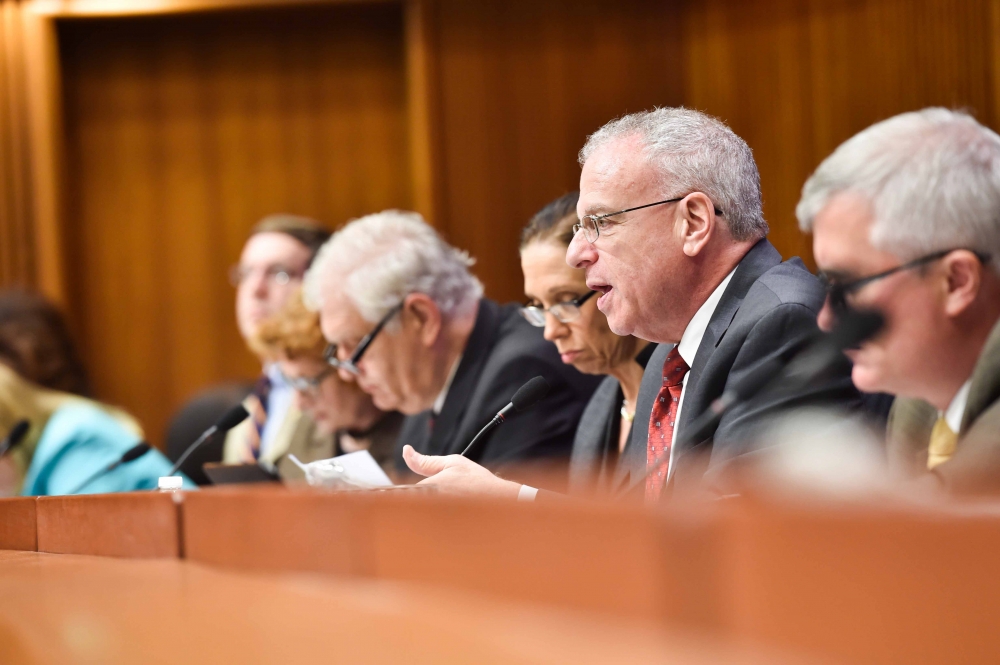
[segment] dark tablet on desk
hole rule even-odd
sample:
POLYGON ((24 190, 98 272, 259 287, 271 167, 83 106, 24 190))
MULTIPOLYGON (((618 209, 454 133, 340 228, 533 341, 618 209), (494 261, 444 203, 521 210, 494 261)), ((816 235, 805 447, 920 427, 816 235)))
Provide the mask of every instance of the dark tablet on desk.
POLYGON ((257 464, 233 464, 205 463, 202 468, 213 485, 271 482, 280 482, 278 475, 257 464))

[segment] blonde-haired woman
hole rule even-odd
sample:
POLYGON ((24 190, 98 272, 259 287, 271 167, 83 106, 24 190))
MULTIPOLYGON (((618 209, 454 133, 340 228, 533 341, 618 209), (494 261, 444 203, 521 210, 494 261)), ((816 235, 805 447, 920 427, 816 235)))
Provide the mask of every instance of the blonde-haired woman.
MULTIPOLYGON (((29 382, 5 365, 0 364, 0 433, 7 434, 22 418, 31 424, 22 442, 0 459, 0 495, 47 495, 127 491, 156 488, 158 477, 167 473, 172 465, 160 452, 152 450, 143 456, 81 486, 84 481, 119 458, 142 439, 141 431, 134 419, 123 412, 91 400, 67 393, 46 389, 29 382)), ((194 487, 186 478, 185 485, 194 487)))
MULTIPOLYGON (((387 472, 393 473, 395 445, 402 419, 401 414, 384 412, 375 407, 370 396, 361 390, 356 383, 343 381, 325 359, 324 354, 327 344, 322 334, 318 314, 307 309, 299 292, 291 296, 283 309, 274 316, 261 323, 251 344, 260 356, 277 363, 282 374, 295 391, 295 402, 284 423, 269 454, 283 477, 299 477, 286 455, 293 454, 302 461, 311 461, 366 449, 387 472)), ((242 427, 254 426, 249 420, 242 427)))

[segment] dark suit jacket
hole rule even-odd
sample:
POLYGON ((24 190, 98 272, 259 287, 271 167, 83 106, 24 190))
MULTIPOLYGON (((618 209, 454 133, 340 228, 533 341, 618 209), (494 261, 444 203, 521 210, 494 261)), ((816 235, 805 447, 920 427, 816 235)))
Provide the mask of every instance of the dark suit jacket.
POLYGON ((432 419, 430 410, 406 418, 400 434, 397 452, 401 471, 407 470, 401 458, 402 445, 409 444, 424 454, 443 455, 460 453, 472 439, 509 401, 518 388, 538 374, 548 379, 551 389, 541 403, 529 410, 508 416, 506 422, 481 439, 468 454, 469 458, 495 471, 509 464, 569 455, 578 421, 585 405, 601 378, 584 375, 562 362, 553 344, 544 340, 541 329, 531 326, 520 315, 516 304, 501 305, 483 298, 473 329, 440 413, 432 419))
POLYGON ((926 469, 930 434, 938 415, 937 409, 928 403, 915 399, 897 398, 890 414, 887 435, 887 451, 890 468, 896 476, 911 477, 932 473, 938 476, 947 491, 956 494, 1000 494, 1000 321, 995 326, 981 353, 973 372, 968 400, 962 419, 957 448, 951 458, 931 471, 926 469))
MULTIPOLYGON (((585 493, 597 487, 604 488, 613 481, 620 457, 618 449, 621 420, 620 412, 624 397, 618 380, 608 375, 603 380, 587 404, 576 431, 570 462, 570 493, 585 493)), ((635 361, 644 369, 657 344, 649 344, 636 356, 635 361)))
MULTIPOLYGON (((816 317, 826 297, 822 286, 797 258, 782 263, 780 253, 765 239, 761 239, 743 258, 717 306, 696 354, 684 393, 668 490, 700 484, 709 466, 716 468, 751 450, 755 431, 768 423, 777 411, 797 406, 818 405, 860 409, 860 398, 850 379, 850 364, 846 358, 823 379, 806 390, 754 400, 727 413, 706 442, 684 446, 683 440, 692 423, 731 382, 755 375, 773 358, 789 356, 817 332, 816 317)), ((640 491, 639 480, 645 472, 648 425, 653 403, 662 385, 661 371, 665 358, 674 345, 661 344, 649 360, 640 392, 632 435, 619 468, 619 486, 633 485, 636 492, 640 491)), ((771 375, 761 375, 761 384, 770 379, 771 375)))

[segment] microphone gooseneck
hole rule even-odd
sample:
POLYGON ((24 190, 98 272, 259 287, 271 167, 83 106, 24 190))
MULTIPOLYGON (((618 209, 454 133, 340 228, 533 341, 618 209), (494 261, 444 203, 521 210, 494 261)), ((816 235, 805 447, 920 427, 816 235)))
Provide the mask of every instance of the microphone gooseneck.
POLYGON ((188 447, 177 460, 166 475, 169 476, 175 475, 184 462, 191 454, 212 437, 217 434, 226 432, 234 427, 249 417, 249 413, 241 403, 233 407, 229 410, 213 425, 203 432, 201 436, 188 447))
POLYGON ((462 456, 466 456, 476 443, 487 433, 504 422, 511 411, 521 412, 533 406, 547 395, 551 386, 543 376, 536 376, 520 387, 515 393, 508 404, 495 415, 475 436, 461 453, 462 456))
MULTIPOLYGON (((735 405, 772 392, 782 391, 791 392, 801 389, 814 380, 839 359, 844 351, 857 346, 877 334, 884 325, 884 317, 876 311, 849 310, 830 333, 817 335, 789 360, 774 358, 763 364, 758 371, 729 387, 701 414, 692 422, 689 432, 675 444, 684 447, 702 442, 709 437, 726 412, 735 405)), ((650 466, 636 483, 631 483, 618 493, 620 497, 639 484, 669 461, 668 457, 650 466)))
POLYGON ((8 434, 0 443, 0 458, 7 453, 7 452, 21 443, 30 428, 30 422, 24 418, 15 423, 8 434))
POLYGON ((143 440, 121 455, 121 457, 107 466, 98 470, 79 484, 71 491, 65 494, 77 494, 85 487, 98 478, 114 470, 123 464, 131 462, 143 456, 151 450, 150 445, 143 440))

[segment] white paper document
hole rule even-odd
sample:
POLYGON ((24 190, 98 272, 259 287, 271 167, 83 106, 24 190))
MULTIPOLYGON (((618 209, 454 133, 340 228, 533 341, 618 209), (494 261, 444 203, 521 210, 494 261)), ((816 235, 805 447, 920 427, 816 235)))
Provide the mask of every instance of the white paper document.
POLYGON ((373 488, 392 487, 393 483, 367 450, 361 450, 336 457, 304 464, 293 455, 288 456, 305 474, 307 482, 314 486, 344 486, 360 488, 373 488))

